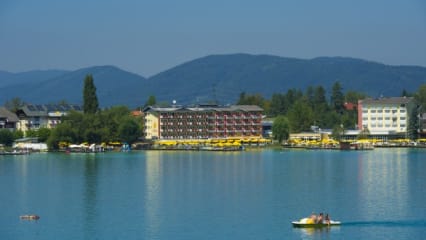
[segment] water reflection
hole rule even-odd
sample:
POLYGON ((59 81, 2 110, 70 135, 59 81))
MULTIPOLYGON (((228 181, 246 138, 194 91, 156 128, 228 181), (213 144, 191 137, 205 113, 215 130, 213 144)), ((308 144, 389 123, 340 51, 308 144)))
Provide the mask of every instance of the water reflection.
POLYGON ((299 235, 300 235, 300 239, 329 239, 331 234, 333 233, 334 234, 339 232, 340 231, 340 227, 338 226, 334 226, 334 227, 314 228, 295 228, 294 227, 293 232, 299 235))
POLYGON ((144 192, 145 198, 144 205, 143 209, 145 210, 144 219, 145 217, 145 231, 147 234, 146 238, 157 238, 154 236, 158 236, 160 229, 160 219, 161 219, 159 211, 160 203, 160 188, 162 184, 160 174, 161 176, 161 168, 160 151, 147 151, 146 154, 144 173, 145 177, 144 192))
POLYGON ((98 162, 95 154, 85 154, 84 163, 84 195, 83 193, 84 199, 84 206, 83 210, 84 218, 84 232, 87 239, 92 238, 97 224, 96 222, 98 218, 97 209, 97 204, 98 182, 97 178, 98 174, 98 162))
POLYGON ((362 172, 362 176, 359 187, 359 194, 360 202, 364 204, 360 207, 361 215, 366 219, 379 219, 386 215, 390 214, 386 212, 391 210, 391 215, 405 216, 407 208, 407 187, 408 183, 407 176, 407 161, 400 157, 405 153, 406 149, 396 149, 391 152, 381 149, 379 149, 367 155, 363 155, 363 158, 358 161, 360 165, 360 171, 362 172))

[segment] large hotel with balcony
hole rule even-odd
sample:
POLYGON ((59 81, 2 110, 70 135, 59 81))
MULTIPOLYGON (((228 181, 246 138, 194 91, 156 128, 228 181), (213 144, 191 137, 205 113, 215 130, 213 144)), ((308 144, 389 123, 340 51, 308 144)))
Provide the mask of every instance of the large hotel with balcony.
POLYGON ((251 105, 237 105, 227 106, 205 105, 200 105, 193 107, 181 107, 177 106, 167 107, 155 107, 149 106, 144 109, 145 127, 144 131, 145 139, 205 139, 209 138, 258 137, 262 137, 262 117, 263 109, 257 106, 251 105))
POLYGON ((368 99, 359 100, 358 105, 358 127, 360 130, 364 130, 368 129, 370 136, 375 136, 383 138, 402 136, 406 136, 408 131, 409 123, 409 118, 412 110, 415 106, 413 98, 409 97, 394 97, 390 98, 368 99))

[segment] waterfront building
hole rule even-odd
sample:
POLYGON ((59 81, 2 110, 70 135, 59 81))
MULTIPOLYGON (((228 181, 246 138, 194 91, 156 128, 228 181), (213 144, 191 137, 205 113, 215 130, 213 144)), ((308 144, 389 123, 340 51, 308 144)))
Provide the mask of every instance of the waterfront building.
POLYGON ((370 136, 386 139, 396 137, 407 137, 407 133, 409 128, 409 120, 411 112, 415 106, 413 97, 392 97, 390 98, 369 99, 359 100, 358 105, 358 128, 361 130, 368 130, 370 136))
POLYGON ((13 130, 16 128, 16 124, 20 121, 19 120, 15 113, 14 113, 10 111, 4 107, 0 107, 0 129, 6 129, 13 130))
POLYGON ((172 106, 170 107, 157 107, 151 106, 147 107, 143 110, 144 114, 144 124, 145 122, 144 135, 145 139, 195 139, 218 138, 247 137, 262 137, 262 117, 263 109, 254 105, 233 105, 229 106, 207 105, 198 105, 193 107, 172 106))
POLYGON ((82 112, 82 107, 78 105, 68 104, 51 104, 39 105, 25 104, 23 107, 17 110, 16 114, 19 118, 19 122, 17 123, 16 128, 25 132, 29 130, 36 130, 40 128, 53 128, 61 122, 61 118, 71 111, 77 111, 82 112))

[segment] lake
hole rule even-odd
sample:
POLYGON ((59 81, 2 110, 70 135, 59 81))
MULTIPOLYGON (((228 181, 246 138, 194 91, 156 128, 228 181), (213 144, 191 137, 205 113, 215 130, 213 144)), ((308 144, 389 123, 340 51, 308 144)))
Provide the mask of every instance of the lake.
POLYGON ((0 156, 0 239, 206 239, 423 239, 426 235, 426 149, 377 149, 368 151, 306 150, 261 149, 237 152, 177 151, 137 151, 125 153, 102 153, 94 154, 72 153, 39 153, 17 156, 0 156), (332 219, 342 221, 342 226, 326 229, 296 229, 290 223, 314 212, 329 213, 332 219), (42 217, 37 221, 20 220, 19 215, 35 213, 42 217))

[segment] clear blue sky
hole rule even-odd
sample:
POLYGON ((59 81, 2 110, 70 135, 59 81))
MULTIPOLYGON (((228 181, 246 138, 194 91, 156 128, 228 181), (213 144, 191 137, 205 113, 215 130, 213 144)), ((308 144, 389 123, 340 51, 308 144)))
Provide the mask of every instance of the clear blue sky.
POLYGON ((190 60, 212 54, 244 53, 273 55, 308 59, 320 56, 342 56, 358 58, 394 65, 415 65, 426 66, 426 0, 275 0, 168 0, 17 0, 0 0, 0 70, 15 72, 42 69, 61 69, 70 70, 97 65, 114 65, 124 69, 147 77, 190 60))

